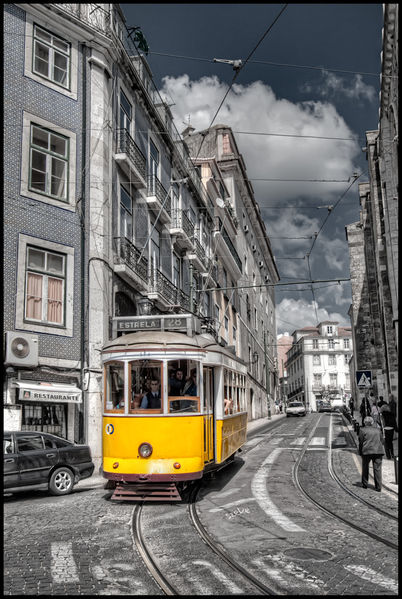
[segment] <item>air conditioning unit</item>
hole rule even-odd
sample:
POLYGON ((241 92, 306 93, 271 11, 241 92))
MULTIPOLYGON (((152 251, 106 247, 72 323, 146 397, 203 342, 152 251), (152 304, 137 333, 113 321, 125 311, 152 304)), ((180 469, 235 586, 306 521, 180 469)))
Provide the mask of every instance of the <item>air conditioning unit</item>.
POLYGON ((247 233, 249 232, 249 228, 248 225, 244 225, 244 232, 247 233))
POLYGON ((256 252, 257 248, 258 247, 254 244, 251 246, 252 252, 256 252))
POLYGON ((11 365, 31 367, 38 366, 38 335, 8 331, 6 334, 6 363, 11 365))
POLYGON ((259 263, 258 264, 261 269, 264 265, 264 262, 263 261, 259 261, 259 263))

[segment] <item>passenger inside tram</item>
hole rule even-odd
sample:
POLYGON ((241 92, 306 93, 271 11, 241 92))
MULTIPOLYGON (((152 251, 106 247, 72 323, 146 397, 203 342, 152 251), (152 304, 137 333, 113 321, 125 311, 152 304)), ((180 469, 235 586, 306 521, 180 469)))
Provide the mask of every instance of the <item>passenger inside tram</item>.
POLYGON ((159 409, 161 406, 161 400, 160 385, 159 380, 153 378, 150 382, 150 389, 143 397, 140 406, 141 409, 159 409))

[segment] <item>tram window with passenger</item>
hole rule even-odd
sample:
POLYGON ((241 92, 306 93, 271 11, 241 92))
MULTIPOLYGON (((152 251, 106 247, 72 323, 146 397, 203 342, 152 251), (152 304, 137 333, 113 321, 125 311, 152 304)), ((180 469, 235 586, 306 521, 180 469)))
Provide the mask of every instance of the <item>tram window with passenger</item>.
POLYGON ((163 362, 155 360, 136 360, 129 363, 129 389, 131 389, 131 395, 129 413, 141 413, 145 411, 148 413, 162 413, 163 405, 163 362))
POLYGON ((244 404, 245 392, 245 376, 228 369, 224 369, 224 414, 227 415, 235 414, 245 410, 244 404))
POLYGON ((169 413, 196 412, 200 412, 199 381, 199 370, 198 363, 192 360, 172 360, 168 362, 168 409, 169 413))
POLYGON ((105 390, 105 411, 110 412, 124 413, 125 406, 124 385, 124 362, 111 362, 106 365, 105 390))

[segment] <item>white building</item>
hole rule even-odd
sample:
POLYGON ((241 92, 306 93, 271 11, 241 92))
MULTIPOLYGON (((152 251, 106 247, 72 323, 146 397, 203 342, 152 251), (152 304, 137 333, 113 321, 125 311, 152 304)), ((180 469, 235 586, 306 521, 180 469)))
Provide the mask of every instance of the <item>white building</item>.
POLYGON ((293 332, 293 346, 288 350, 286 366, 288 377, 288 399, 302 400, 311 411, 316 411, 318 401, 322 399, 328 399, 335 404, 341 401, 346 404, 351 395, 350 382, 349 362, 353 351, 352 342, 351 327, 344 327, 333 321, 325 321, 320 323, 315 327, 304 327, 293 332))

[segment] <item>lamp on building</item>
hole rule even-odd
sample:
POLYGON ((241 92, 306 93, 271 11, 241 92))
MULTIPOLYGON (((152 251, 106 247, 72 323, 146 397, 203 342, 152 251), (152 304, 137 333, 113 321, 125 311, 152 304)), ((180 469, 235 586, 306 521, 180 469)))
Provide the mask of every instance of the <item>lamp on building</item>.
POLYGON ((144 297, 137 300, 137 304, 138 312, 140 316, 146 316, 151 314, 153 303, 152 301, 145 297, 144 297))

